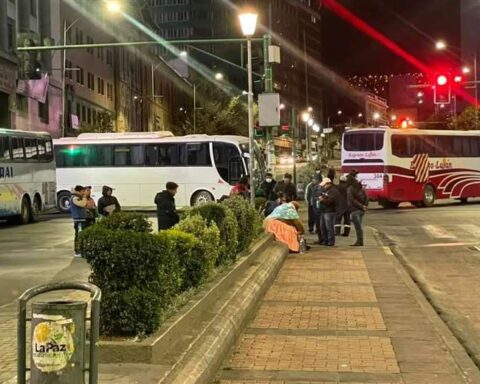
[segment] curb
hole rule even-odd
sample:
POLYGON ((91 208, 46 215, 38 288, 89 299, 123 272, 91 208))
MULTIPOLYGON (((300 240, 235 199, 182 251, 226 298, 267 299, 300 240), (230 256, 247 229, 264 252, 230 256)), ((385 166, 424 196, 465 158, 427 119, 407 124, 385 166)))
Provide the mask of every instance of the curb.
POLYGON ((450 328, 448 324, 436 310, 435 302, 432 298, 427 289, 423 280, 412 265, 406 259, 403 254, 391 239, 387 235, 375 229, 373 231, 375 237, 380 244, 384 244, 384 254, 391 259, 395 267, 403 279, 405 283, 410 289, 417 302, 428 317, 434 329, 440 336, 444 344, 455 363, 459 372, 467 383, 480 383, 480 373, 475 360, 469 353, 468 349, 460 341, 457 337, 455 330, 450 328))

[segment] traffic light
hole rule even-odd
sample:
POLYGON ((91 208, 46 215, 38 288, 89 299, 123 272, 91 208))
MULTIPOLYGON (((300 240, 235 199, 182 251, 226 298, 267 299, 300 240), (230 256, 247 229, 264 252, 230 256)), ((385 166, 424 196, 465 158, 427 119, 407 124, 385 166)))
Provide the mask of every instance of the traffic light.
POLYGON ((452 92, 451 76, 449 72, 445 72, 435 74, 434 85, 434 104, 449 104, 451 100, 451 90, 452 92))
POLYGON ((255 123, 254 129, 254 133, 255 137, 264 137, 265 133, 264 128, 259 126, 259 122, 257 120, 255 123))

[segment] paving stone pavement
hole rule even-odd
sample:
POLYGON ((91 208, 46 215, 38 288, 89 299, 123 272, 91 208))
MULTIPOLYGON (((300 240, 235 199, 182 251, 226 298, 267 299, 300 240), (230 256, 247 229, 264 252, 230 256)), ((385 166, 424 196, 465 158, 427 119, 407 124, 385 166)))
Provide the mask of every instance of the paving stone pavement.
POLYGON ((362 249, 347 247, 347 240, 341 238, 336 248, 315 248, 303 255, 291 255, 286 261, 280 272, 218 374, 215 383, 228 384, 328 384, 334 383, 379 384, 401 383, 406 384, 442 384, 471 383, 460 370, 456 361, 429 317, 400 273, 397 265, 373 236, 373 231, 368 229, 366 247, 362 249))

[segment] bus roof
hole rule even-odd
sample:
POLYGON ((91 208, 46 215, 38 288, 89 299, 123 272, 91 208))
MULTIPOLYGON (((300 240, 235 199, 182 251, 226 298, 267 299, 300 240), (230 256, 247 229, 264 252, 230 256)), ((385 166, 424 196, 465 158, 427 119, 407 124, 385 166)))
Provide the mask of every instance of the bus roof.
POLYGON ((92 133, 82 134, 77 137, 71 137, 58 139, 53 142, 58 145, 65 144, 81 144, 104 143, 134 143, 157 142, 185 142, 224 141, 238 143, 248 142, 248 137, 229 135, 207 135, 203 134, 180 136, 174 136, 170 131, 161 131, 159 132, 136 132, 114 133, 92 133))
POLYGON ((480 136, 480 130, 471 130, 467 131, 453 130, 431 130, 412 128, 394 128, 383 126, 379 127, 353 128, 345 131, 345 133, 374 132, 382 131, 386 132, 390 134, 421 135, 432 135, 441 136, 445 135, 470 136, 480 136))
POLYGON ((21 134, 19 135, 42 136, 51 136, 50 133, 42 131, 26 131, 14 129, 4 128, 0 128, 0 134, 10 135, 21 134))

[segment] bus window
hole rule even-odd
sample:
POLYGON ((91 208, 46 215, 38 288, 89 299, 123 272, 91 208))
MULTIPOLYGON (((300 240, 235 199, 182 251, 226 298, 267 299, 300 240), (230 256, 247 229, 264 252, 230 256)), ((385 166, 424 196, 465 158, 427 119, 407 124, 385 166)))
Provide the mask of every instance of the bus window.
POLYGON ((36 143, 36 139, 32 138, 24 138, 25 154, 27 160, 38 160, 38 152, 36 143))
POLYGON ((344 149, 347 151, 377 151, 383 149, 384 132, 356 132, 354 133, 349 133, 345 134, 344 139, 344 149))
POLYGON ((46 159, 46 144, 45 139, 40 138, 35 141, 37 141, 38 155, 38 159, 41 161, 45 161, 46 159))
POLYGON ((23 144, 23 139, 20 137, 11 137, 10 140, 10 145, 12 154, 12 158, 15 160, 24 160, 25 156, 23 144))
POLYGON ((143 166, 145 161, 144 160, 144 145, 119 145, 114 147, 114 166, 143 166))
POLYGON ((9 160, 11 159, 10 152, 10 148, 9 141, 8 137, 4 136, 5 137, 0 136, 0 161, 5 160, 9 160))
POLYGON ((392 135, 392 151, 393 155, 400 157, 408 157, 408 145, 407 140, 408 136, 402 135, 392 135))
POLYGON ((211 160, 209 148, 209 142, 199 143, 187 144, 187 166, 211 166, 211 160))
POLYGON ((159 166, 159 146, 154 144, 147 144, 145 148, 146 156, 146 165, 149 166, 159 166))
POLYGON ((46 151, 46 160, 50 162, 54 160, 53 145, 53 143, 51 139, 47 139, 45 143, 46 151))
POLYGON ((158 166, 185 166, 185 145, 172 143, 170 144, 162 144, 158 145, 158 166))
POLYGON ((222 179, 226 181, 232 185, 239 180, 243 172, 243 167, 240 155, 239 149, 235 145, 227 143, 217 142, 213 142, 213 155, 215 163, 216 168, 222 179))
POLYGON ((90 145, 88 153, 88 166, 107 167, 112 166, 112 161, 113 147, 110 145, 90 145))

